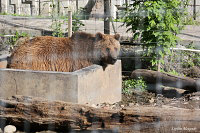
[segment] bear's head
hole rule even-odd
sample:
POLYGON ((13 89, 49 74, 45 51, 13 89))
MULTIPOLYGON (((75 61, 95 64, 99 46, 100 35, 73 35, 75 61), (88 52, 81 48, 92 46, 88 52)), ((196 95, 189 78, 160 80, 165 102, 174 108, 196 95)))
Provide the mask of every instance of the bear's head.
POLYGON ((110 64, 114 64, 117 60, 120 50, 120 45, 119 41, 120 35, 118 34, 114 35, 110 35, 99 33, 98 32, 95 36, 95 42, 94 47, 95 45, 94 50, 96 53, 94 54, 98 55, 98 57, 100 60, 101 64, 105 64, 103 65, 110 64))

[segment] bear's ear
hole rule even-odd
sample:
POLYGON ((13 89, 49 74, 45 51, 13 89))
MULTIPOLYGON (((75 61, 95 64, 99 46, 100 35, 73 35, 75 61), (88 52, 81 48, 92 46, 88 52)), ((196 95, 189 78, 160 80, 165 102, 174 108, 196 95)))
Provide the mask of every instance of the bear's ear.
POLYGON ((120 39, 120 34, 115 34, 114 37, 117 41, 118 40, 120 39))
POLYGON ((102 33, 98 32, 97 34, 96 32, 95 38, 96 36, 96 40, 102 40, 104 35, 102 33))
POLYGON ((81 32, 74 32, 71 37, 73 39, 78 39, 76 38, 80 37, 81 32))

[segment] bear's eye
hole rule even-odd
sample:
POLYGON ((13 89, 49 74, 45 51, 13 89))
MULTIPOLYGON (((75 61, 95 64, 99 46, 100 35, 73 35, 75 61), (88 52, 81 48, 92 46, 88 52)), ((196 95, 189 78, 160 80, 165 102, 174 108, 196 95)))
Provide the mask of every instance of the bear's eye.
POLYGON ((106 48, 106 51, 109 52, 110 52, 110 48, 106 48))

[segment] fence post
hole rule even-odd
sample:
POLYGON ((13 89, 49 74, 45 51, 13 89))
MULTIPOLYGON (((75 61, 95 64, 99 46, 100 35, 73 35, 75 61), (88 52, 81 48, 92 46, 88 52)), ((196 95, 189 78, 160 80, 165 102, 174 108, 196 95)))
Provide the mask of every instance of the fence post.
POLYGON ((41 0, 39 0, 38 3, 38 14, 40 17, 41 13, 41 0))
POLYGON ((70 11, 72 10, 68 11, 68 37, 71 37, 72 35, 72 11, 70 11))
POLYGON ((1 12, 4 13, 8 13, 8 1, 6 0, 1 0, 1 12))
POLYGON ((104 0, 104 34, 110 34, 110 0, 104 0))
POLYGON ((76 10, 78 13, 78 6, 79 8, 78 1, 78 0, 76 0, 76 10))
POLYGON ((160 72, 161 70, 161 63, 160 59, 159 59, 157 67, 157 71, 160 72))
POLYGON ((126 10, 128 10, 128 0, 125 0, 126 10))
POLYGON ((196 0, 194 0, 193 11, 193 17, 195 21, 196 19, 196 0))
POLYGON ((60 15, 60 0, 58 0, 57 3, 57 11, 59 17, 60 15))

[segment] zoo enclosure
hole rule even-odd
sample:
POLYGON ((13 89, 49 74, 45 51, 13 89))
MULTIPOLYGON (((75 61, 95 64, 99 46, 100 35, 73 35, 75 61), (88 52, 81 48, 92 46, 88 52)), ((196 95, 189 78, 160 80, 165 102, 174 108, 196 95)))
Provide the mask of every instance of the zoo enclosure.
MULTIPOLYGON (((67 16, 69 10, 72 10, 74 12, 83 9, 91 8, 88 14, 83 14, 83 16, 78 15, 84 19, 80 20, 86 25, 82 27, 81 26, 80 30, 92 33, 100 32, 104 32, 109 29, 111 34, 114 34, 115 32, 120 33, 121 36, 126 37, 122 40, 128 40, 131 34, 126 32, 126 28, 119 26, 123 24, 120 22, 113 22, 112 20, 111 26, 105 27, 104 18, 107 17, 104 11, 105 6, 104 1, 107 1, 109 5, 108 10, 109 8, 110 15, 113 19, 113 20, 117 18, 121 11, 125 9, 127 4, 135 1, 133 0, 78 0, 52 0, 48 1, 44 0, 10 0, 12 1, 6 0, 1 0, 0 4, 1 6, 0 10, 2 14, 12 14, 20 16, 10 20, 6 17, 4 23, 11 23, 18 26, 19 23, 21 28, 25 28, 29 30, 31 29, 46 30, 52 30, 48 27, 50 27, 51 19, 48 17, 51 16, 53 3, 56 9, 58 16, 53 16, 58 18, 61 16, 67 16), (44 25, 40 25, 38 26, 33 24, 38 24, 43 22, 44 25), (47 17, 47 19, 39 18, 41 17, 47 17), (95 1, 97 3, 91 3, 95 1), (27 15, 29 17, 23 17, 27 15), (34 21, 38 19, 40 21, 34 21)), ((192 0, 188 8, 189 12, 194 19, 198 19, 198 14, 200 7, 200 1, 192 0)), ((132 57, 132 59, 137 61, 142 60, 143 57, 132 57)), ((141 65, 139 61, 136 64, 136 68, 140 68, 141 65)), ((1 27, 2 28, 7 29, 6 24, 1 27)), ((66 24, 61 28, 66 29, 66 24)), ((17 30, 20 28, 13 28, 17 30)), ((137 47, 136 45, 132 47, 137 47)), ((130 59, 131 57, 127 57, 130 59)), ((138 48, 133 48, 136 49, 138 48)))
MULTIPOLYGON (((84 22, 85 26, 82 30, 92 31, 93 29, 93 32, 100 31, 99 27, 99 23, 101 23, 103 19, 104 21, 104 33, 110 33, 112 34, 117 32, 118 33, 123 34, 123 36, 132 36, 127 34, 119 26, 123 23, 116 23, 112 22, 114 21, 121 16, 123 16, 123 10, 125 10, 129 4, 130 4, 137 0, 1 0, 0 3, 0 12, 1 14, 5 14, 19 16, 25 16, 37 18, 46 17, 54 17, 67 16, 69 10, 70 10, 75 13, 77 17, 85 20, 84 22), (55 9, 56 15, 54 14, 53 16, 52 11, 54 9, 55 9), (108 17, 112 18, 111 21, 112 23, 109 22, 108 17), (82 13, 77 13, 77 12, 85 11, 82 13), (95 26, 90 26, 92 21, 92 24, 95 26), (90 21, 86 21, 86 20, 90 20, 90 21)), ((200 2, 200 1, 196 0, 191 0, 190 5, 188 8, 191 17, 192 15, 195 20, 199 20, 200 2)))
POLYGON ((190 5, 190 9, 189 9, 191 14, 191 12, 192 12, 193 18, 194 20, 199 19, 200 7, 200 1, 198 0, 192 0, 190 5), (192 11, 190 10, 194 10, 192 11), (192 8, 193 9, 191 9, 191 8, 192 8))
MULTIPOLYGON (((0 3, 0 13, 16 14, 21 15, 41 16, 50 16, 51 11, 52 7, 52 3, 55 4, 56 4, 57 11, 59 15, 66 15, 68 10, 77 11, 81 9, 82 8, 88 8, 88 6, 91 6, 95 4, 93 3, 101 3, 101 4, 97 4, 95 5, 98 12, 98 13, 102 13, 99 11, 104 11, 102 10, 98 10, 98 8, 101 8, 101 5, 104 1, 105 0, 1 0, 0 3)), ((108 0, 111 4, 112 16, 116 17, 116 12, 117 10, 121 10, 128 7, 127 6, 127 5, 137 0, 108 0)), ((200 1, 196 0, 191 0, 190 3, 190 7, 188 7, 189 10, 194 19, 198 19, 199 17, 200 5, 200 1)))

